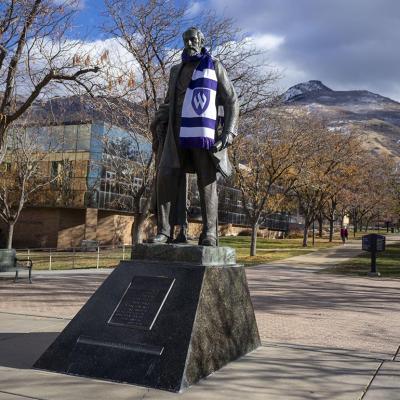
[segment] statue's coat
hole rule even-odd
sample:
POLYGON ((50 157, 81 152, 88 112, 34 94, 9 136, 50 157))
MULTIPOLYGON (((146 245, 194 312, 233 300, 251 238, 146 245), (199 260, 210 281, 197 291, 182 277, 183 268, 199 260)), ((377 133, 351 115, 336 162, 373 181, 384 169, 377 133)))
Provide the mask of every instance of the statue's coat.
MULTIPOLYGON (((171 67, 168 91, 165 101, 160 107, 156 114, 155 123, 167 123, 167 129, 163 143, 158 166, 158 170, 160 175, 171 173, 172 170, 181 168, 179 155, 176 140, 179 133, 174 132, 175 104, 175 90, 178 78, 183 64, 181 63, 171 67)), ((223 132, 231 133, 236 137, 239 111, 239 102, 234 87, 228 77, 225 69, 218 60, 213 59, 218 83, 216 101, 216 106, 222 105, 224 109, 224 125, 223 132)), ((231 169, 226 149, 224 149, 212 156, 218 170, 224 176, 229 176, 231 169)), ((194 172, 189 169, 185 172, 194 172)))

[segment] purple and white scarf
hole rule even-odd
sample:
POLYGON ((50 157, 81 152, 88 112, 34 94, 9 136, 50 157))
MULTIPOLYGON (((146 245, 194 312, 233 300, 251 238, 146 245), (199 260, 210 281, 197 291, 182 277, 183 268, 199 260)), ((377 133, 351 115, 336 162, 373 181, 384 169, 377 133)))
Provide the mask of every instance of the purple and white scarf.
POLYGON ((182 57, 183 62, 194 61, 200 60, 199 64, 194 71, 189 85, 186 91, 182 109, 180 135, 180 146, 186 148, 199 148, 210 149, 213 145, 215 141, 215 133, 218 120, 217 115, 216 96, 218 83, 215 71, 214 63, 210 55, 204 47, 199 55, 189 57, 183 52, 182 57))

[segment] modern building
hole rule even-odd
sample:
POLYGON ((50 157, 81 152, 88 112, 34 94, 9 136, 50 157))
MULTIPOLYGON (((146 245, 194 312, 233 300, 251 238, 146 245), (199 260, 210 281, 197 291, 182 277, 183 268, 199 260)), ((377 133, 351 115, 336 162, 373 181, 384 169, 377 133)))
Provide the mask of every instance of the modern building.
MULTIPOLYGON (((23 210, 15 227, 13 247, 50 248, 68 248, 80 246, 82 240, 96 240, 103 244, 129 243, 132 221, 132 207, 128 206, 131 199, 116 182, 115 172, 107 169, 111 157, 115 155, 115 150, 120 149, 125 164, 134 163, 138 155, 151 155, 151 144, 142 136, 127 130, 121 122, 119 126, 111 124, 103 113, 81 110, 85 107, 84 98, 74 97, 58 100, 52 107, 53 111, 62 104, 69 111, 62 114, 62 118, 56 118, 49 123, 49 119, 44 117, 43 107, 37 107, 38 112, 27 131, 35 131, 38 137, 43 138, 43 143, 53 142, 57 145, 45 158, 42 163, 52 182, 31 199, 23 210)), ((7 226, 1 222, 0 227, 3 234, 7 231, 7 226)), ((137 185, 141 185, 140 178, 133 178, 137 185)))
MULTIPOLYGON (((50 140, 57 144, 56 150, 49 152, 43 162, 51 182, 48 186, 26 204, 15 227, 13 246, 17 248, 68 248, 79 247, 83 240, 96 240, 102 245, 131 243, 131 229, 133 221, 134 200, 130 193, 131 188, 127 189, 115 169, 116 158, 126 170, 151 155, 151 143, 143 136, 133 131, 123 118, 112 118, 86 98, 76 96, 54 100, 49 104, 37 108, 37 114, 28 130, 34 130, 45 143, 50 140), (48 113, 56 116, 49 122, 48 113)), ((219 223, 238 227, 235 232, 248 228, 248 222, 241 201, 240 191, 222 183, 219 186, 219 223)), ((200 205, 195 176, 190 178, 188 218, 193 222, 191 232, 196 235, 196 227, 201 219, 200 205)), ((261 227, 286 232, 289 223, 287 215, 278 213, 264 218, 261 227)), ((140 174, 134 175, 132 167, 128 172, 133 186, 142 186, 140 174)), ((7 227, 0 223, 1 232, 7 232, 7 227)))
MULTIPOLYGON (((130 239, 130 232, 133 219, 129 203, 130 197, 120 193, 115 180, 115 173, 107 169, 107 151, 103 144, 104 136, 113 139, 117 142, 129 137, 129 133, 121 128, 111 126, 105 122, 93 121, 86 121, 82 123, 68 123, 60 125, 41 127, 42 134, 56 137, 61 146, 57 151, 49 153, 43 163, 52 182, 31 199, 23 210, 15 228, 14 247, 42 247, 61 248, 78 247, 83 239, 96 240, 104 244, 128 243, 130 239), (122 202, 126 203, 126 207, 121 207, 122 202)), ((144 139, 141 145, 143 150, 151 151, 150 146, 144 139)), ((4 226, 1 231, 6 232, 8 228, 4 226)), ((128 158, 125 162, 133 162, 128 158)))

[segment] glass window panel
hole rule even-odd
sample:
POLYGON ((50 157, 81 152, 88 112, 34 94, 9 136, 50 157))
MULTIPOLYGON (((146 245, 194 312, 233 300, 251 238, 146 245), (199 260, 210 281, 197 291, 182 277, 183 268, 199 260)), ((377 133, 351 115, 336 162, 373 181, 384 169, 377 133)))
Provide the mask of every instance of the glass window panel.
POLYGON ((81 150, 88 151, 90 150, 90 126, 88 125, 79 125, 78 128, 77 146, 77 150, 81 150))
POLYGON ((59 151, 63 149, 64 135, 64 127, 62 126, 50 126, 46 127, 40 128, 43 129, 42 135, 47 139, 46 143, 46 147, 53 150, 59 151))
POLYGON ((66 125, 64 128, 64 149, 67 150, 76 150, 77 138, 77 126, 75 125, 66 125))

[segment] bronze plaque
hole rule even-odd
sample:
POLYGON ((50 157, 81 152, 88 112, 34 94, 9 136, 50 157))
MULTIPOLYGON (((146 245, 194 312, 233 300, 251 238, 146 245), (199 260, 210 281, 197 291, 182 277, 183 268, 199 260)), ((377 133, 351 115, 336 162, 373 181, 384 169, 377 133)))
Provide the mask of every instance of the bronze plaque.
POLYGON ((132 280, 110 318, 107 324, 142 329, 151 330, 163 306, 174 283, 175 279, 166 277, 135 276, 132 280))

